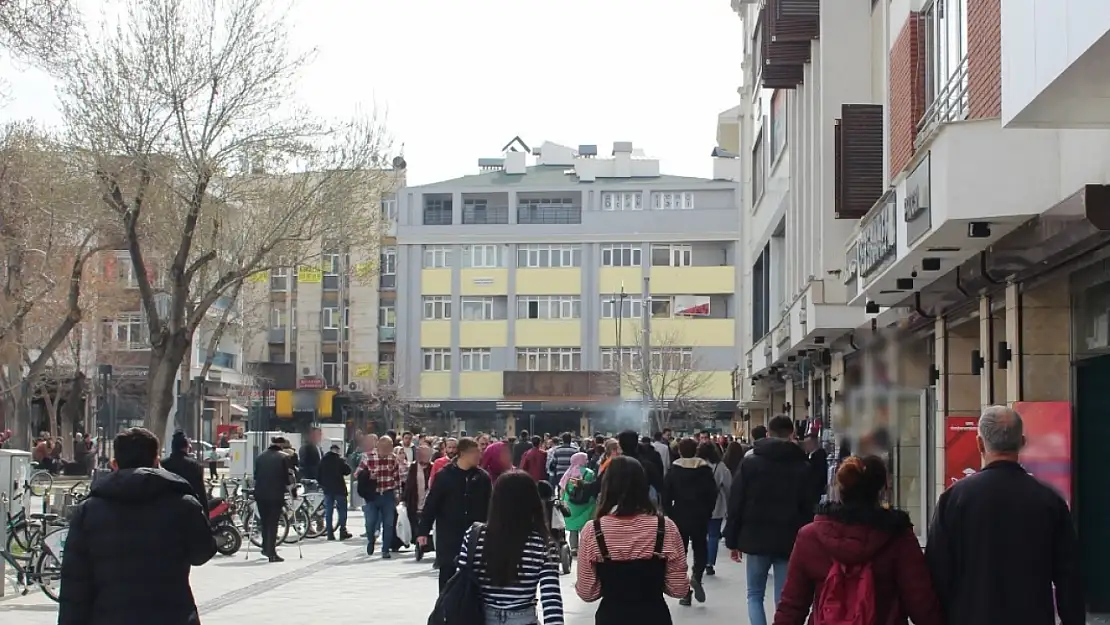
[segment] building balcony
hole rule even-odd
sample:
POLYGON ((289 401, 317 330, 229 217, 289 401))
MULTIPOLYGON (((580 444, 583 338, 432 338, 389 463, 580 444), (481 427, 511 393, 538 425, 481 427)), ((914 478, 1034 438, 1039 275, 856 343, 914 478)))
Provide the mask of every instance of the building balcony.
POLYGON ((446 399, 450 398, 451 392, 451 373, 444 371, 438 371, 434 372, 424 372, 420 374, 419 391, 419 398, 423 400, 432 399, 446 399))
POLYGON ((378 340, 382 343, 391 343, 396 341, 396 327, 379 326, 378 331, 378 340))

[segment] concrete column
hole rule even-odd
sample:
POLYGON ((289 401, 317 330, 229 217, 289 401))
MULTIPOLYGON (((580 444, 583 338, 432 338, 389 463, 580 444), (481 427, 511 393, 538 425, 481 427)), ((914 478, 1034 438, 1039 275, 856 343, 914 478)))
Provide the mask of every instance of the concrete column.
POLYGON ((937 434, 935 453, 937 492, 942 492, 946 486, 944 482, 946 420, 948 416, 977 416, 981 409, 981 392, 978 378, 971 374, 971 352, 979 347, 978 325, 973 322, 951 329, 944 318, 938 318, 935 325, 937 365, 940 376, 937 383, 935 425, 937 434))
POLYGON ((991 299, 987 296, 980 296, 979 303, 979 343, 978 347, 983 361, 983 366, 979 374, 980 398, 980 409, 985 408, 995 403, 992 391, 992 386, 995 367, 991 335, 991 299))
POLYGON ((1071 390, 1070 385, 1071 318, 1069 285, 1067 280, 1054 280, 1033 289, 1022 290, 1019 321, 1020 331, 1017 341, 1010 339, 1015 361, 1020 362, 1020 379, 1022 383, 1016 393, 1007 395, 1013 401, 1070 401, 1071 390), (1018 349, 1013 349, 1016 342, 1018 349))
POLYGON ((588 412, 582 412, 580 416, 580 435, 584 438, 590 436, 590 425, 588 416, 588 412))
POLYGON ((1005 331, 1004 336, 1012 355, 1005 371, 1006 394, 1008 402, 1021 401, 1022 358, 1020 356, 1020 336, 1021 328, 1019 308, 1021 304, 1021 294, 1019 285, 1010 282, 1005 289, 1005 331))
POLYGON ((800 420, 808 417, 809 413, 806 404, 809 399, 809 384, 803 381, 799 380, 792 385, 793 394, 787 399, 791 404, 791 413, 790 415, 793 420, 800 420))

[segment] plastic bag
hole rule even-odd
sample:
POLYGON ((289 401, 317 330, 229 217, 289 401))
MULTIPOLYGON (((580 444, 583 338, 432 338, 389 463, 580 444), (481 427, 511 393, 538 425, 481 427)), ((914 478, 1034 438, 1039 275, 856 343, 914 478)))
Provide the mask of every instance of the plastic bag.
POLYGON ((552 507, 551 530, 562 530, 566 528, 564 516, 558 505, 552 507))
POLYGON ((407 548, 412 542, 412 529, 405 504, 401 503, 396 507, 397 521, 397 537, 407 548))

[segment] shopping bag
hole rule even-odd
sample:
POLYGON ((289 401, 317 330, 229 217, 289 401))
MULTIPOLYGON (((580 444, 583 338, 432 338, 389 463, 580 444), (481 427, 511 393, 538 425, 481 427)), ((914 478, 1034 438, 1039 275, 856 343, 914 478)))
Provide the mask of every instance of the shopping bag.
POLYGON ((400 502, 396 507, 397 521, 397 538, 407 547, 413 542, 412 529, 405 504, 400 502))

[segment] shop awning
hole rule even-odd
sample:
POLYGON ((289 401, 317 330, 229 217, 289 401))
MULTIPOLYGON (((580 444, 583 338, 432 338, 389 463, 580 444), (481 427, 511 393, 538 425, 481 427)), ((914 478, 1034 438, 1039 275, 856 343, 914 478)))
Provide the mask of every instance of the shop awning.
POLYGON ((230 403, 231 412, 233 415, 244 416, 248 413, 246 408, 238 404, 234 403, 230 403))

